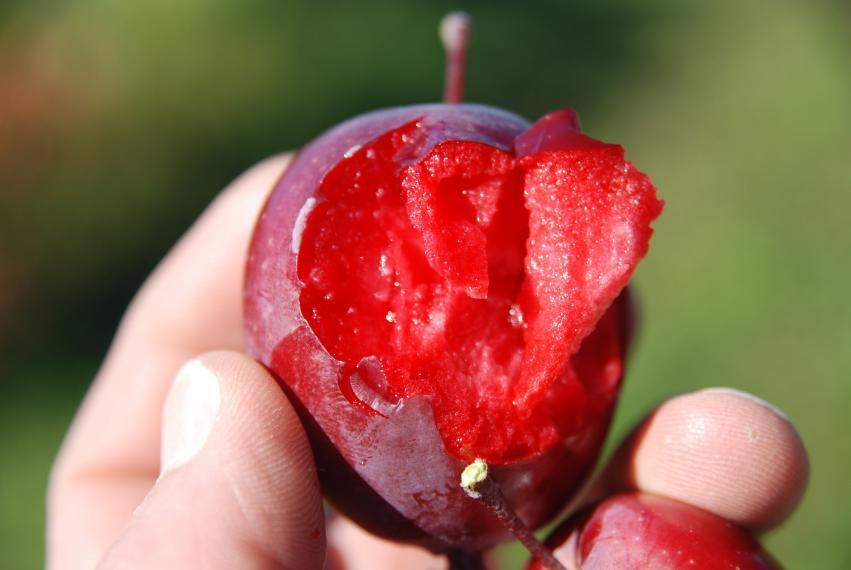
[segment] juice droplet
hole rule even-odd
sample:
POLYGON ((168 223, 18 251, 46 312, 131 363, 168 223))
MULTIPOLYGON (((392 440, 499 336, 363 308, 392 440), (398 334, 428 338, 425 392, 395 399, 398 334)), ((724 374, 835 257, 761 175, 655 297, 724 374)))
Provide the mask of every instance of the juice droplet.
POLYGON ((381 276, 386 278, 392 276, 392 270, 389 263, 389 257, 385 254, 381 254, 379 260, 379 273, 381 276))
POLYGON ((519 304, 512 304, 509 309, 508 314, 509 321, 512 327, 520 329, 521 328, 526 328, 527 326, 525 321, 525 317, 519 304))
POLYGON ((385 417, 382 413, 375 409, 359 398, 355 392, 352 384, 353 378, 358 372, 355 366, 346 364, 342 370, 338 379, 338 386, 342 394, 350 404, 362 411, 374 415, 385 417))

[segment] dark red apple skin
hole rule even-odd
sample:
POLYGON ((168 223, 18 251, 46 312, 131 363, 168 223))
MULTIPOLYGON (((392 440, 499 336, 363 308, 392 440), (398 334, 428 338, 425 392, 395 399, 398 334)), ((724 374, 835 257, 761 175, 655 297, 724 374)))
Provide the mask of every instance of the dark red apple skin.
MULTIPOLYGON (((579 568, 583 570, 599 570, 616 568, 620 570, 676 570, 686 568, 695 568, 713 570, 768 570, 780 568, 780 564, 764 550, 755 538, 742 529, 709 512, 673 499, 642 493, 627 493, 612 497, 574 517, 553 533, 547 544, 551 549, 556 550, 569 541, 573 543, 579 568)), ((543 570, 539 562, 532 562, 526 570, 543 570)))
MULTIPOLYGON (((412 106, 375 112, 351 119, 322 135, 300 152, 275 188, 255 229, 247 266, 245 293, 246 346, 248 353, 269 367, 278 376, 301 415, 313 446, 324 494, 339 510, 372 532, 396 540, 416 543, 435 551, 455 549, 482 550, 508 538, 505 529, 485 507, 467 497, 459 486, 460 474, 467 463, 449 454, 435 426, 429 398, 422 396, 389 403, 384 415, 369 414, 351 404, 338 387, 343 364, 328 354, 301 314, 298 300, 302 285, 297 275, 298 243, 305 216, 325 174, 352 149, 364 145, 388 131, 418 119, 429 136, 410 151, 410 160, 418 160, 443 140, 477 141, 513 153, 516 136, 530 128, 528 122, 518 116, 490 107, 464 104, 412 106)), ((594 464, 607 431, 617 389, 609 402, 581 432, 533 459, 509 465, 492 466, 491 472, 520 516, 529 525, 536 528, 556 514, 584 480, 594 464)), ((615 360, 623 362, 631 313, 629 298, 624 292, 610 308, 596 334, 617 336, 615 360)))

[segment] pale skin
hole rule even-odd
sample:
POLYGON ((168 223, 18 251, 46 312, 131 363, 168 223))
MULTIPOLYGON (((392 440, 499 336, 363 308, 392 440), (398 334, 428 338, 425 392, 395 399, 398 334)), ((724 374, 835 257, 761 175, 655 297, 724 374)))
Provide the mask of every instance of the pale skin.
MULTIPOLYGON (((446 561, 417 548, 395 545, 369 535, 341 517, 334 517, 326 526, 312 455, 303 430, 287 398, 267 371, 242 353, 241 280, 251 229, 266 196, 290 160, 282 155, 259 164, 240 177, 216 199, 146 281, 127 310, 107 356, 66 437, 52 472, 48 496, 47 556, 50 569, 126 568, 295 569, 333 568, 360 569, 401 568, 446 568, 446 561), (187 434, 186 385, 174 379, 185 362, 195 362, 185 369, 202 374, 215 396, 215 411, 203 436, 187 434)), ((728 390, 710 390, 678 396, 662 404, 629 438, 589 492, 589 500, 627 488, 662 494, 702 507, 756 532, 781 524, 799 502, 809 476, 806 452, 795 427, 776 409, 748 395, 728 390)), ((556 553, 568 567, 576 567, 569 548, 556 553)))

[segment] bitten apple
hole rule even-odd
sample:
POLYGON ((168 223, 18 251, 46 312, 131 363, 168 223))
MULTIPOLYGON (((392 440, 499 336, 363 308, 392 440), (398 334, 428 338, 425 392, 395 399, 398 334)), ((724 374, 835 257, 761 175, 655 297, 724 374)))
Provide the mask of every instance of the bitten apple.
POLYGON ((635 266, 647 251, 651 222, 662 209, 649 180, 624 159, 623 149, 583 135, 573 111, 556 111, 532 125, 517 115, 487 106, 461 104, 468 29, 467 16, 456 12, 445 17, 439 30, 447 51, 446 103, 389 109, 356 117, 326 132, 300 152, 275 188, 256 226, 245 283, 246 349, 278 375, 300 413, 314 447, 324 492, 343 512, 373 532, 440 551, 476 553, 513 534, 545 558, 527 527, 541 524, 558 511, 592 467, 605 434, 619 387, 630 327, 630 304, 625 288, 635 266), (460 484, 461 471, 474 464, 486 480, 490 505, 471 499, 482 494, 460 484))
POLYGON ((324 492, 341 510, 373 532, 436 549, 482 550, 505 538, 506 532, 487 509, 468 498, 457 483, 462 469, 477 457, 489 462, 492 475, 521 519, 534 528, 557 512, 593 466, 605 434, 620 385, 629 329, 629 299, 624 290, 638 261, 646 254, 652 223, 662 206, 649 179, 624 158, 623 148, 582 135, 573 111, 556 111, 532 125, 512 113, 481 105, 447 104, 406 107, 369 113, 333 128, 301 151, 275 188, 258 222, 251 246, 245 287, 246 349, 277 374, 300 409, 316 452, 324 492))

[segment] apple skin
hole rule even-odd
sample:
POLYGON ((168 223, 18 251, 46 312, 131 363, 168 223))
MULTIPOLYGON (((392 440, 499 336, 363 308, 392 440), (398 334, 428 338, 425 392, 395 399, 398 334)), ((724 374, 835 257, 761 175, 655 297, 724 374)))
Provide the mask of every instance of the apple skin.
MULTIPOLYGON (((554 531, 546 544, 558 554, 558 548, 571 548, 582 570, 591 570, 616 568, 620 570, 676 570, 684 568, 694 568, 718 570, 773 570, 781 567, 749 533, 716 515, 676 500, 644 493, 633 492, 613 496, 573 517, 554 531)), ((540 562, 534 561, 527 566, 527 570, 544 570, 540 562)))
MULTIPOLYGON (((395 540, 419 544, 434 551, 486 549, 510 537, 488 509, 465 495, 459 484, 460 474, 467 462, 449 454, 437 430, 429 397, 417 396, 389 402, 383 414, 368 414, 357 408, 339 390, 343 364, 330 355, 302 315, 298 299, 303 286, 297 275, 298 248, 306 218, 324 175, 354 150, 391 130, 418 119, 428 137, 408 159, 417 161, 443 140, 477 141, 514 154, 516 137, 530 129, 529 123, 516 115, 487 106, 464 104, 400 107, 366 114, 338 125, 309 144, 296 157, 274 189, 256 227, 248 259, 244 294, 246 350, 274 373, 299 411, 314 450, 324 494, 339 510, 371 532, 395 540)), ((607 431, 618 390, 630 330, 631 305, 625 290, 606 312, 592 336, 610 348, 609 360, 616 361, 618 371, 603 405, 582 428, 560 444, 531 459, 504 465, 491 465, 491 473, 520 517, 532 528, 539 527, 559 511, 592 469, 607 431)))

